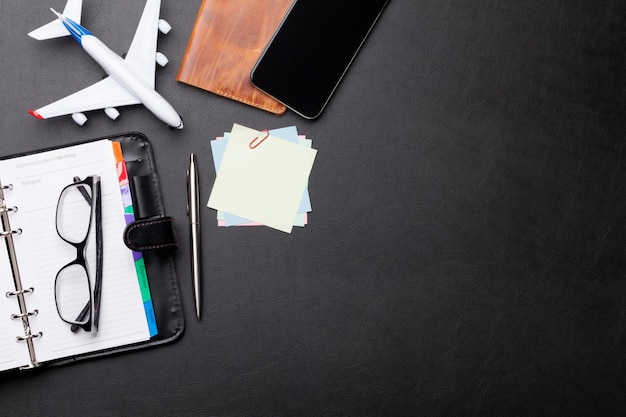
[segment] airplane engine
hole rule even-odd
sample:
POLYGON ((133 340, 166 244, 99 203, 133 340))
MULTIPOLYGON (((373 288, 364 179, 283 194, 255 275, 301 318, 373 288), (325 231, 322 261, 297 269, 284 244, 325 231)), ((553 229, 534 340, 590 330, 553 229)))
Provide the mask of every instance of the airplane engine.
POLYGON ((86 115, 83 113, 78 112, 72 114, 72 118, 74 121, 76 123, 81 126, 82 126, 86 123, 87 119, 86 115))
POLYGON ((162 53, 160 52, 156 52, 156 62, 162 67, 163 67, 167 65, 169 61, 167 57, 162 53))
POLYGON ((166 34, 171 30, 171 26, 168 22, 163 19, 159 19, 158 24, 158 28, 161 33, 166 34))
POLYGON ((116 108, 110 107, 104 110, 106 114, 110 119, 115 120, 119 117, 120 113, 119 112, 116 108))

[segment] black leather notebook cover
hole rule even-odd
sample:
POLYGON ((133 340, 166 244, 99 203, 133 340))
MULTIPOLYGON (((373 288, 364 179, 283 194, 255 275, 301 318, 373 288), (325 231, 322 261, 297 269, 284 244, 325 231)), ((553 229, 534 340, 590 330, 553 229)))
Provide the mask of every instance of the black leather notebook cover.
MULTIPOLYGON (((177 246, 173 220, 165 215, 159 179, 157 173, 151 145, 147 137, 143 133, 133 132, 129 133, 91 139, 84 142, 106 139, 120 143, 126 164, 135 214, 135 222, 128 226, 124 238, 127 245, 133 244, 146 249, 141 250, 145 263, 158 330, 158 334, 143 342, 65 358, 42 364, 41 368, 66 364, 90 358, 94 358, 160 345, 177 340, 184 332, 184 317, 174 260, 172 252, 177 246), (126 236, 131 228, 131 236, 126 236)), ((64 147, 60 146, 3 157, 1 159, 8 159, 22 155, 31 154, 64 147)), ((79 144, 75 143, 67 146, 79 144)))

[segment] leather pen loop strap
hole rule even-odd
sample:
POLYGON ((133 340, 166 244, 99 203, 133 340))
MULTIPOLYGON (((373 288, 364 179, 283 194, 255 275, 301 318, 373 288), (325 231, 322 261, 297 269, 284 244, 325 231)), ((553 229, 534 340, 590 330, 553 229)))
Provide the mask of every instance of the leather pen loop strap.
POLYGON ((173 218, 166 216, 157 217, 138 220, 127 225, 123 235, 124 242, 129 249, 140 252, 167 249, 174 249, 178 247, 173 218))

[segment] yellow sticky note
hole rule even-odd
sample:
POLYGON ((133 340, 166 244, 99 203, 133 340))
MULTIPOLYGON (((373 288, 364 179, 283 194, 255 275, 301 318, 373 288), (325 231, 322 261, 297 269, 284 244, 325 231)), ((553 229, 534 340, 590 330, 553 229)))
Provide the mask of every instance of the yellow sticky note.
POLYGON ((266 133, 235 124, 232 129, 228 143, 207 205, 212 208, 230 213, 268 226, 285 232, 290 233, 310 174, 317 151, 270 135, 266 137, 266 133))

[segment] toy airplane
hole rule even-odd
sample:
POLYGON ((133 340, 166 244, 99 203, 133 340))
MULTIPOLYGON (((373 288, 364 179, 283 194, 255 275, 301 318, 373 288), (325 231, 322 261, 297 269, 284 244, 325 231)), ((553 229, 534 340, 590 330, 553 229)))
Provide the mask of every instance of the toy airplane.
POLYGON ((51 9, 59 18, 29 33, 30 36, 38 40, 48 39, 71 35, 94 60, 104 69, 108 76, 101 81, 62 99, 36 110, 29 110, 29 113, 39 119, 43 119, 70 114, 77 124, 82 125, 88 120, 83 111, 103 109, 108 116, 115 121, 120 113, 115 107, 141 103, 159 119, 171 127, 177 129, 183 129, 183 121, 171 104, 155 91, 155 61, 163 67, 168 61, 164 55, 156 51, 158 30, 165 34, 172 28, 167 22, 159 18, 160 0, 147 0, 144 10, 129 50, 124 59, 113 52, 97 38, 79 24, 81 16, 82 0, 68 0, 62 15, 51 9))

